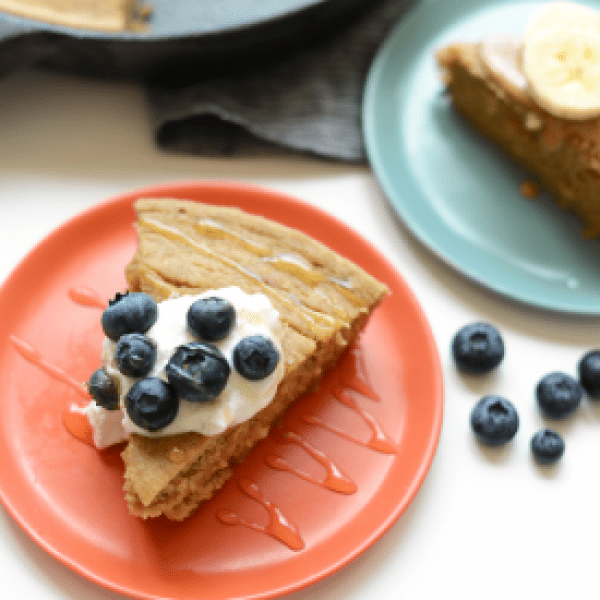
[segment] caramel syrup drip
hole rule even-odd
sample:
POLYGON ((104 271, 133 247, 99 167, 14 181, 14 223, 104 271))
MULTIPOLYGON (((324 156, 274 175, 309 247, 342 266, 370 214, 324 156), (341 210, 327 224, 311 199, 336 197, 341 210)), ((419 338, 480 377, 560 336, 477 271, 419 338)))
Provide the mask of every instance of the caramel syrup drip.
POLYGON ((227 525, 239 525, 244 526, 252 530, 267 534, 284 544, 292 550, 299 551, 305 547, 305 543, 299 534, 298 528, 286 518, 278 507, 266 499, 256 484, 245 478, 243 478, 238 481, 238 486, 243 493, 263 506, 267 512, 269 517, 269 522, 265 525, 251 522, 246 520, 236 513, 232 512, 220 511, 217 514, 217 518, 223 523, 227 525))
MULTIPOLYGON (((354 443, 384 454, 396 454, 399 448, 386 435, 377 421, 367 412, 361 408, 349 392, 353 392, 371 400, 379 401, 379 397, 374 392, 369 383, 363 355, 356 347, 348 355, 343 364, 344 370, 341 383, 330 384, 329 392, 331 396, 358 414, 371 430, 371 438, 366 441, 357 438, 340 429, 334 427, 316 417, 305 415, 302 419, 308 423, 322 427, 354 443)), ((319 478, 299 469, 293 468, 283 458, 273 455, 265 455, 265 461, 268 466, 277 470, 288 472, 302 479, 335 492, 349 494, 357 492, 357 485, 345 475, 341 471, 325 453, 310 444, 295 432, 285 432, 283 436, 285 441, 297 444, 304 449, 324 467, 326 472, 325 477, 319 478)), ((221 521, 230 525, 243 525, 259 531, 265 531, 265 526, 249 523, 234 513, 219 513, 219 517, 221 521)), ((293 528, 297 536, 297 530, 293 528)))
MULTIPOLYGON (((18 352, 27 360, 54 378, 68 385, 89 402, 92 399, 82 383, 69 376, 61 369, 53 365, 43 358, 37 350, 15 336, 11 335, 10 340, 18 352)), ((75 437, 82 442, 93 446, 92 429, 86 415, 77 412, 70 407, 63 411, 62 416, 62 422, 66 429, 75 437)))
POLYGON ((82 383, 73 378, 67 374, 61 369, 53 365, 43 358, 37 350, 12 334, 10 340, 18 352, 27 360, 41 369, 54 378, 67 384, 85 399, 90 400, 90 396, 82 383))
POLYGON ((140 223, 159 234, 176 241, 186 244, 199 252, 216 260, 220 261, 244 276, 253 278, 264 290, 267 294, 275 297, 283 304, 301 316, 315 333, 327 337, 331 332, 331 328, 335 323, 335 319, 329 315, 316 311, 298 303, 293 302, 280 294, 272 287, 266 284, 263 280, 240 265, 224 256, 218 254, 196 242, 179 229, 165 225, 149 218, 141 218, 140 223))
MULTIPOLYGON (((66 430, 78 440, 90 446, 95 447, 93 439, 93 430, 88 419, 86 414, 77 411, 77 407, 73 405, 62 412, 62 421, 66 430)), ((69 289, 68 294, 70 299, 77 304, 86 307, 95 308, 103 310, 107 307, 108 302, 95 291, 85 286, 81 286, 69 289)), ((88 393, 87 398, 91 400, 88 393)))
POLYGON ((290 472, 305 480, 318 485, 324 488, 338 493, 351 494, 357 491, 357 487, 355 483, 341 471, 337 465, 322 452, 307 442, 297 434, 293 432, 285 432, 282 436, 284 441, 295 443, 304 449, 324 467, 327 475, 323 478, 318 478, 304 471, 291 467, 283 458, 269 454, 265 458, 267 465, 277 470, 290 472))
POLYGON ((255 242, 231 230, 220 223, 209 219, 204 219, 195 223, 195 227, 201 234, 214 239, 228 239, 233 240, 246 249, 258 256, 262 257, 272 266, 295 277, 308 286, 313 287, 324 282, 335 284, 339 292, 354 306, 362 306, 364 303, 363 299, 350 289, 350 285, 345 285, 335 279, 325 275, 319 271, 285 259, 280 256, 271 257, 271 249, 255 242))
POLYGON ((287 273, 298 279, 308 286, 313 287, 320 283, 328 280, 328 278, 317 270, 307 268, 296 263, 277 257, 266 261, 271 266, 279 270, 287 273))
POLYGON ((266 257, 271 253, 270 249, 263 245, 254 242, 232 231, 221 224, 211 219, 203 219, 198 221, 194 225, 196 230, 203 235, 215 239, 228 239, 233 240, 254 254, 262 257, 266 257))
POLYGON ((78 440, 90 446, 95 447, 93 439, 93 431, 86 414, 76 411, 73 406, 62 412, 62 421, 66 430, 78 440))
POLYGON ((358 295, 347 287, 338 285, 337 290, 352 304, 359 307, 365 304, 364 300, 358 295))
POLYGON ((302 416, 303 421, 309 424, 321 427, 337 435, 354 443, 384 454, 394 454, 398 452, 398 447, 390 440, 374 417, 360 407, 354 398, 351 397, 344 388, 337 386, 331 392, 332 397, 352 410, 365 422, 371 431, 371 436, 368 440, 364 441, 343 431, 316 417, 309 415, 302 416))
POLYGON ((149 270, 145 275, 145 278, 150 282, 152 287, 159 290, 162 299, 167 299, 179 297, 179 293, 175 291, 173 287, 172 287, 161 278, 154 272, 149 270))
POLYGON ((97 308, 104 310, 107 306, 108 302, 97 293, 89 288, 82 286, 81 287, 71 288, 68 292, 70 299, 72 300, 77 304, 88 307, 97 308))
MULTIPOLYGON (((333 284, 338 292, 355 307, 364 306, 364 300, 348 287, 340 284, 340 282, 314 269, 308 269, 296 263, 278 258, 266 260, 270 265, 279 270, 288 273, 301 281, 308 286, 314 288, 320 284, 333 284)), ((328 303, 335 307, 330 299, 324 291, 324 295, 328 303)), ((347 318, 347 316, 344 312, 342 317, 347 318)), ((336 310, 338 314, 342 311, 336 310)))

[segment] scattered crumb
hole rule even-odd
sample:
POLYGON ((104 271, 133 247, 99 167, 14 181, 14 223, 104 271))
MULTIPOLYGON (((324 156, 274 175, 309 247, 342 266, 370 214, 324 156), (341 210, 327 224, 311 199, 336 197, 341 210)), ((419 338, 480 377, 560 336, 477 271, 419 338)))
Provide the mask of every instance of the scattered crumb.
POLYGON ((588 239, 593 239, 597 238, 600 234, 600 224, 592 224, 585 227, 581 232, 581 237, 588 239))
POLYGON ((176 464, 180 464, 184 462, 187 458, 185 452, 181 449, 177 447, 173 447, 168 453, 168 457, 169 461, 176 464))
POLYGON ((539 194, 539 189, 537 185, 532 181, 526 180, 521 184, 520 188, 520 192, 523 197, 531 200, 536 198, 539 194))

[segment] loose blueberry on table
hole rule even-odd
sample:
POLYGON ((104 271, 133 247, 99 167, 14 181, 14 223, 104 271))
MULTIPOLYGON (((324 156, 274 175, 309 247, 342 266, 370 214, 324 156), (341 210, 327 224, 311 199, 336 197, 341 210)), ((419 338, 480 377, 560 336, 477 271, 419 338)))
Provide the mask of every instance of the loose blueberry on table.
POLYGON ((564 441, 560 435, 553 430, 547 428, 539 431, 531 438, 531 450, 536 460, 539 464, 546 465, 554 464, 561 458, 564 453, 565 447, 564 441))
POLYGON ((536 387, 536 396, 538 404, 543 413, 550 418, 559 419, 567 417, 575 411, 579 405, 583 395, 583 389, 577 380, 566 373, 560 372, 551 372, 544 376, 538 383, 536 387))
POLYGON ((477 438, 483 443, 490 446, 498 446, 506 443, 512 439, 518 430, 519 424, 519 419, 518 414, 513 404, 504 397, 496 395, 489 395, 480 399, 471 412, 470 418, 471 426, 477 438))
POLYGON ((596 399, 600 398, 600 350, 596 349, 586 353, 578 363, 578 372, 580 383, 590 398, 596 399))
POLYGON ((462 371, 474 374, 481 374, 489 372, 498 366, 503 359, 505 350, 503 339, 498 330, 489 323, 478 322, 466 325, 456 333, 452 341, 452 353, 457 367, 462 371))

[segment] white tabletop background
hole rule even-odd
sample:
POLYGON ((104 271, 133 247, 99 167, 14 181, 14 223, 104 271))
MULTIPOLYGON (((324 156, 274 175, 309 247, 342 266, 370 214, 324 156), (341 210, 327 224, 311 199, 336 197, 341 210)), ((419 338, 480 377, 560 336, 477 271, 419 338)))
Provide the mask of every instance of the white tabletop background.
MULTIPOLYGON (((290 194, 333 214, 368 238, 397 268, 421 302, 438 345, 445 378, 444 422, 437 452, 420 492, 395 525, 373 546, 351 564, 326 579, 289 597, 293 600, 372 600, 413 599, 598 598, 597 574, 600 537, 600 404, 585 399, 574 418, 554 425, 564 435, 567 451, 557 468, 540 469, 530 457, 530 435, 546 424, 535 405, 534 386, 541 376, 555 369, 575 374, 576 363, 586 350, 600 346, 600 318, 547 312, 502 298, 460 275, 416 241, 393 212, 369 168, 342 165, 310 158, 273 156, 259 158, 211 159, 167 154, 156 148, 143 90, 134 84, 95 81, 36 71, 25 71, 0 79, 0 279, 4 280, 36 242, 70 217, 110 197, 145 185, 182 180, 230 180, 256 183, 290 194), (457 374, 448 351, 452 336, 459 327, 476 319, 494 323, 504 336, 507 352, 501 367, 493 374, 477 378, 457 374), (500 393, 515 402, 522 421, 515 440, 502 449, 487 450, 475 442, 469 427, 469 413, 476 400, 488 393, 500 393)), ((2 598, 48 600, 115 600, 122 597, 92 584, 48 556, 21 531, 4 509, 0 509, 0 567, 2 598)))

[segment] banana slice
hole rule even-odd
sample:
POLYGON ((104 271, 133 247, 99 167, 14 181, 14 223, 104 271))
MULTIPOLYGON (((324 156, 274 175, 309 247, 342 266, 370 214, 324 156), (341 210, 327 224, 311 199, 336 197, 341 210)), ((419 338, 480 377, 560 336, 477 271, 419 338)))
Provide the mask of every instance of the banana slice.
POLYGON ((580 120, 600 116, 600 31, 593 28, 583 28, 571 25, 557 25, 538 29, 524 38, 521 67, 528 82, 528 90, 534 100, 550 113, 563 118, 580 120))
POLYGON ((600 32, 600 13, 596 10, 588 6, 581 5, 573 2, 566 2, 552 2, 546 5, 533 14, 524 32, 524 39, 535 36, 538 32, 558 27, 568 29, 579 29, 600 32))

